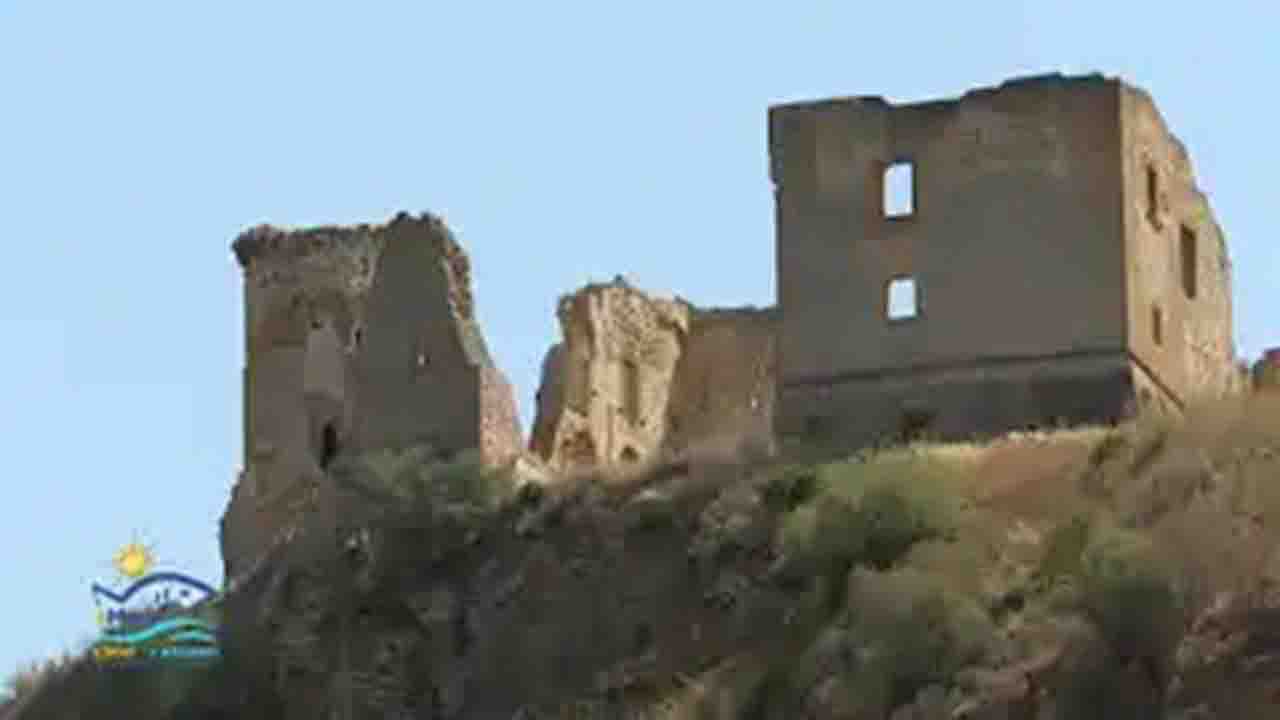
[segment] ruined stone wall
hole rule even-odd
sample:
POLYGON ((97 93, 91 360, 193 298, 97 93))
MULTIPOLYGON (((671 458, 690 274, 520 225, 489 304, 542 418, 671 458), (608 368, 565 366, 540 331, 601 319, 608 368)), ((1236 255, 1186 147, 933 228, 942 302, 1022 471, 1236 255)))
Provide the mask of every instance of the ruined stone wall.
POLYGON ((245 476, 245 472, 241 471, 232 487, 228 504, 220 520, 219 529, 219 540, 225 578, 230 578, 235 570, 243 567, 245 563, 264 542, 259 523, 252 522, 255 509, 245 476))
POLYGON ((383 245, 381 236, 370 225, 349 228, 325 227, 291 232, 264 225, 248 230, 236 239, 232 248, 243 270, 246 356, 243 374, 244 465, 221 523, 221 541, 225 573, 230 578, 273 542, 276 533, 292 521, 301 499, 323 474, 320 463, 325 425, 345 436, 351 420, 354 401, 349 353, 363 321, 364 301, 383 245))
POLYGON ((774 355, 777 317, 775 310, 750 308, 701 310, 681 300, 656 299, 620 281, 607 285, 591 285, 564 299, 558 308, 564 340, 550 348, 544 360, 531 448, 555 469, 624 464, 628 461, 671 457, 704 442, 749 440, 770 448, 774 389, 774 355), (639 370, 629 381, 629 365, 639 370))
POLYGON ((849 382, 797 384, 788 389, 788 400, 813 409, 800 418, 799 436, 839 449, 851 449, 920 438, 943 441, 964 441, 992 433, 1018 429, 1039 429, 1118 420, 1133 412, 1135 376, 1126 354, 1122 351, 992 363, 979 367, 968 364, 907 368, 849 382), (857 407, 859 412, 842 417, 823 413, 829 407, 857 407))
POLYGON ((233 247, 244 271, 246 347, 246 434, 244 467, 249 468, 249 492, 262 500, 284 491, 296 479, 319 472, 317 460, 323 425, 331 422, 338 431, 345 431, 350 423, 353 400, 347 355, 363 322, 364 298, 371 284, 384 239, 369 225, 352 228, 327 227, 292 232, 261 225, 239 236, 233 247))
POLYGON ((555 440, 564 406, 565 358, 566 352, 564 342, 556 342, 546 353, 542 363, 538 388, 535 397, 535 417, 530 438, 530 449, 545 460, 554 454, 555 440))
POLYGON ((324 484, 317 482, 298 482, 266 501, 251 494, 252 485, 243 471, 232 491, 232 497, 220 521, 220 546, 227 586, 233 588, 251 579, 262 565, 281 547, 293 539, 299 526, 313 516, 316 510, 324 484))
POLYGON ((742 309, 692 310, 690 329, 675 371, 668 412, 668 434, 663 445, 672 452, 679 453, 704 441, 712 442, 721 439, 746 439, 770 443, 772 435, 777 317, 775 309, 742 309))
MULTIPOLYGON (((482 374, 496 372, 475 318, 468 259, 443 223, 433 218, 394 222, 386 228, 387 243, 374 284, 369 294, 365 343, 354 364, 358 395, 353 443, 361 450, 427 444, 449 452, 482 447, 482 374)), ((508 428, 502 432, 518 435, 518 429, 508 428)))
POLYGON ((489 466, 501 465, 516 459, 525 445, 521 431, 513 387, 506 377, 495 367, 486 365, 481 367, 479 375, 479 449, 482 463, 489 466))
POLYGON ((1125 187, 1126 263, 1130 278, 1127 297, 1128 342, 1135 356, 1181 405, 1200 399, 1220 397, 1239 388, 1232 333, 1231 268, 1225 241, 1204 194, 1198 189, 1186 148, 1170 132, 1149 95, 1138 88, 1122 86, 1123 163, 1125 187))
POLYGON ((563 347, 551 355, 543 367, 558 369, 558 378, 544 381, 531 447, 553 468, 560 469, 634 462, 651 458, 660 448, 666 431, 666 414, 672 380, 689 325, 689 309, 680 301, 652 298, 619 279, 611 283, 590 285, 561 300, 557 312, 564 338, 563 347), (561 402, 552 407, 552 396, 561 402))
POLYGON ((1131 355, 1131 362, 1133 382, 1133 394, 1130 411, 1134 413, 1139 412, 1172 418, 1181 416, 1185 408, 1185 404, 1182 398, 1174 393, 1168 384, 1148 366, 1131 355))
POLYGON ((968 93, 960 100, 894 106, 874 97, 785 105, 771 109, 771 152, 778 213, 777 279, 782 326, 780 352, 783 381, 923 363, 978 359, 988 356, 1039 356, 1083 348, 1119 348, 1124 341, 1122 244, 1117 172, 1119 144, 1116 84, 1097 78, 1068 79, 1049 77, 968 93), (889 164, 904 160, 914 163, 914 213, 906 217, 885 217, 882 206, 883 174, 889 164), (922 312, 916 322, 888 323, 885 313, 888 281, 902 275, 916 278, 922 312))
MULTIPOLYGON (((906 414, 950 413, 941 396, 920 399, 906 396, 910 384, 896 380, 905 368, 932 378, 962 369, 997 382, 1022 383, 1012 369, 1123 351, 1125 282, 1119 172, 1120 137, 1117 83, 1098 77, 1047 77, 1011 81, 995 88, 972 91, 957 100, 893 106, 879 98, 855 98, 779 106, 770 110, 770 146, 777 215, 777 281, 780 315, 778 432, 797 433, 814 424, 860 430, 867 422, 866 402, 888 407, 880 431, 892 432, 906 414), (888 217, 883 204, 886 168, 903 160, 912 163, 914 208, 904 217, 888 217), (888 285, 897 277, 915 280, 916 316, 908 319, 888 318, 888 285)), ((1021 420, 1020 411, 970 414, 973 432, 1021 420)), ((1091 398, 1101 409, 1110 400, 1091 398)))

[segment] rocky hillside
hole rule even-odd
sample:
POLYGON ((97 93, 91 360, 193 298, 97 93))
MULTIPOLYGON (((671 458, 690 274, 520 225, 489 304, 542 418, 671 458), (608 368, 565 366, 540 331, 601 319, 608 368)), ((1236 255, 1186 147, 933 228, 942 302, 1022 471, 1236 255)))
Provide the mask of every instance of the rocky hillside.
POLYGON ((1181 426, 1152 422, 1006 437, 980 445, 921 443, 820 462, 815 448, 785 447, 772 459, 747 447, 702 448, 681 462, 631 468, 626 475, 584 474, 550 486, 517 486, 508 474, 483 471, 472 457, 432 463, 425 451, 351 458, 332 467, 333 482, 362 501, 360 511, 305 531, 252 582, 226 599, 226 661, 209 672, 108 673, 80 660, 23 681, 20 697, 0 713, 5 720, 80 718, 606 718, 893 718, 1273 718, 1280 699, 1280 397, 1259 394, 1247 402, 1203 410, 1181 426))

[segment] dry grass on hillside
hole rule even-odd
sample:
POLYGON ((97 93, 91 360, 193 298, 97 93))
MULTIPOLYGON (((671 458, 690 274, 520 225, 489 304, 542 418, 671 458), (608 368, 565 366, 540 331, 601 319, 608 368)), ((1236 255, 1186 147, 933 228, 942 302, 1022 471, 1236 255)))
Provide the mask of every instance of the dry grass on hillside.
MULTIPOLYGON (((920 444, 886 449, 839 462, 785 467, 775 478, 782 496, 798 497, 781 520, 778 545, 801 573, 832 573, 832 583, 852 568, 864 580, 841 591, 840 601, 854 617, 840 622, 858 628, 857 615, 880 618, 842 642, 865 645, 876 627, 894 627, 894 645, 871 651, 892 658, 891 667, 850 669, 838 684, 850 699, 886 693, 882 711, 931 686, 949 687, 952 672, 982 624, 967 623, 969 640, 949 650, 936 644, 948 633, 912 639, 911 627, 950 627, 963 608, 980 607, 990 623, 985 663, 995 668, 1033 662, 1048 651, 1070 669, 1057 677, 1058 717, 1129 717, 1163 697, 1174 676, 1184 687, 1200 669, 1174 656, 1195 640, 1191 628, 1216 603, 1242 608, 1279 607, 1277 549, 1280 538, 1280 396, 1259 396, 1195 409, 1184 423, 1149 417, 1122 426, 1012 435, 986 443, 920 444), (886 607, 908 613, 902 625, 882 613, 886 607), (790 489, 806 483, 810 488, 796 495, 790 489)), ((1231 679, 1240 688, 1255 680, 1231 679)))

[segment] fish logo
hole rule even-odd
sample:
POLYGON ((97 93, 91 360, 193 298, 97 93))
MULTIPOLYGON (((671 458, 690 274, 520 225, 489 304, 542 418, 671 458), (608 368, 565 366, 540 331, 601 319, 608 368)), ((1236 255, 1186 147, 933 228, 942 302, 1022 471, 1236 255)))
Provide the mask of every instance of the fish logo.
POLYGON ((92 591, 100 627, 107 628, 144 623, 149 619, 155 619, 167 613, 192 609, 214 598, 217 594, 214 588, 196 578, 177 572, 166 571, 154 573, 138 578, 120 593, 98 583, 93 583, 92 591))

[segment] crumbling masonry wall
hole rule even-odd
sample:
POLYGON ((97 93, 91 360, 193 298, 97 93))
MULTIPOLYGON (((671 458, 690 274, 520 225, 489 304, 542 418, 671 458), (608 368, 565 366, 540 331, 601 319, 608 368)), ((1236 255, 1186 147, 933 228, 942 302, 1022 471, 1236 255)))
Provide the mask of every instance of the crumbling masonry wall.
POLYGON ((536 455, 552 464, 562 464, 561 460, 555 459, 557 444, 557 436, 560 432, 560 423, 565 410, 565 385, 566 380, 565 361, 566 350, 565 343, 561 341, 553 344, 544 356, 541 368, 538 388, 535 395, 535 415, 529 443, 530 450, 536 455))
POLYGON ((702 309, 692 308, 690 328, 675 374, 668 411, 668 433, 663 445, 670 453, 679 454, 704 443, 747 441, 766 448, 772 446, 775 382, 775 339, 777 328, 777 313, 773 308, 702 309))
POLYGON ((1120 84, 1123 149, 1126 245, 1128 343, 1142 384, 1139 399, 1181 405, 1198 400, 1219 398, 1238 390, 1240 376, 1235 366, 1232 331, 1231 266, 1225 240, 1203 193, 1198 189, 1187 149, 1170 132, 1149 94, 1139 89, 1120 84))
POLYGON ((1191 177, 1184 150, 1168 135, 1147 101, 1115 79, 1055 75, 1014 80, 952 100, 896 105, 871 96, 781 105, 770 109, 771 176, 775 184, 779 310, 777 431, 781 434, 827 433, 854 447, 919 432, 961 437, 1058 422, 1106 422, 1128 414, 1147 398, 1177 410, 1197 394, 1226 392, 1235 371, 1230 346, 1229 269, 1220 232, 1191 177), (1172 218, 1162 232, 1139 229, 1148 155, 1165 175, 1158 202, 1172 218), (1181 282, 1179 226, 1188 221, 1198 239, 1191 261, 1199 287, 1194 301, 1176 299, 1173 292, 1181 282), (885 198, 889 170, 910 167, 907 210, 890 213, 885 198), (891 316, 890 289, 906 287, 913 311, 891 316))
POLYGON ((493 363, 475 316, 468 258, 441 221, 432 217, 417 223, 393 223, 385 229, 389 243, 381 259, 378 278, 367 298, 364 349, 355 359, 355 372, 359 385, 353 439, 356 447, 364 450, 425 444, 447 453, 473 448, 482 449, 485 462, 495 465, 509 460, 520 449, 519 436, 509 384, 493 363))
POLYGON ((240 235, 232 246, 244 272, 246 364, 244 370, 244 472, 223 520, 224 562, 235 566, 246 548, 260 548, 305 505, 309 487, 323 480, 326 466, 344 452, 427 444, 445 454, 477 447, 486 463, 501 464, 519 453, 521 441, 510 385, 492 362, 475 320, 468 259, 441 219, 426 213, 416 218, 404 213, 382 226, 326 227, 289 231, 261 225, 240 235))
POLYGON ((676 455, 706 440, 751 438, 766 445, 770 444, 773 401, 773 357, 776 316, 772 310, 742 309, 700 310, 681 300, 657 299, 620 281, 605 285, 590 285, 561 301, 559 313, 564 340, 551 348, 544 361, 531 448, 555 469, 615 465, 676 455))
POLYGON ((565 341, 548 353, 531 446, 554 470, 635 462, 648 459, 659 450, 666 431, 666 412, 672 380, 689 325, 688 308, 680 301, 651 298, 619 279, 609 284, 592 284, 560 300, 557 313, 565 341))

